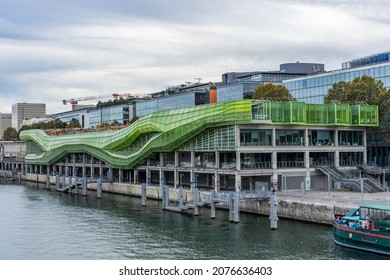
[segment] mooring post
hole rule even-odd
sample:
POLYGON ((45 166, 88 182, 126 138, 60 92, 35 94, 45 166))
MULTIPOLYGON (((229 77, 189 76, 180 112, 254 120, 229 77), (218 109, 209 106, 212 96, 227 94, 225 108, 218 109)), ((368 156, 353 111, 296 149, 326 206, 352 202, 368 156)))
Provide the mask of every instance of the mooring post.
POLYGON ((60 182, 59 175, 56 175, 55 179, 56 185, 56 191, 59 191, 59 184, 60 182))
POLYGON ((178 196, 179 204, 178 206, 180 210, 184 208, 184 192, 183 187, 180 186, 179 188, 179 192, 178 196))
POLYGON ((229 222, 233 222, 234 220, 234 208, 233 210, 234 204, 233 206, 234 202, 234 194, 233 192, 229 192, 229 202, 228 200, 229 208, 229 222))
POLYGON ((210 193, 210 202, 211 218, 214 219, 215 219, 216 215, 216 211, 215 200, 216 194, 214 189, 212 189, 210 193))
POLYGON ((270 218, 270 224, 271 230, 276 230, 277 228, 277 223, 278 219, 277 214, 277 208, 278 204, 276 195, 272 195, 270 198, 269 205, 270 211, 270 215, 269 220, 270 218))
POLYGON ((46 189, 50 189, 50 175, 48 172, 46 175, 46 189))
POLYGON ((69 176, 69 186, 68 184, 69 190, 69 194, 73 193, 72 192, 72 176, 69 176))
POLYGON ((78 177, 74 177, 75 191, 76 194, 78 194, 78 177))
POLYGON ((82 195, 85 196, 87 195, 87 178, 85 177, 83 177, 82 186, 82 195))
POLYGON ((62 190, 65 190, 66 182, 66 177, 67 176, 63 175, 62 180, 62 190))
POLYGON ((194 188, 193 190, 194 200, 194 215, 197 216, 199 215, 199 205, 198 207, 199 199, 199 192, 198 188, 194 188))
POLYGON ((142 206, 146 206, 146 185, 147 184, 143 183, 141 185, 142 190, 141 188, 141 204, 142 206))
POLYGON ((234 217, 234 222, 237 223, 240 221, 239 214, 239 204, 240 196, 240 192, 236 191, 238 192, 235 192, 234 199, 234 215, 233 219, 234 217))
POLYGON ((169 187, 167 186, 163 186, 162 188, 163 192, 162 199, 162 208, 164 211, 167 207, 168 209, 169 199, 169 187))
POLYGON ((97 179, 96 185, 97 191, 97 198, 101 198, 102 194, 101 185, 101 179, 99 179, 101 178, 97 179))

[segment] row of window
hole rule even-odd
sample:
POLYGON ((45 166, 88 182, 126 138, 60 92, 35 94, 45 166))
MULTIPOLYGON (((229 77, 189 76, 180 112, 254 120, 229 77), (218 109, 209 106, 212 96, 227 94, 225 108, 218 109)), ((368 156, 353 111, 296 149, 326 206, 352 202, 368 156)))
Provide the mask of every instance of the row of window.
MULTIPOLYGON (((272 129, 240 129, 240 146, 272 146, 272 129)), ((275 129, 275 146, 305 146, 304 134, 305 135, 304 130, 288 129, 275 129)), ((308 137, 307 146, 335 146, 335 131, 331 130, 312 130, 308 129, 308 137)), ((363 145, 363 131, 342 131, 338 131, 338 141, 337 145, 342 146, 359 146, 363 145)))

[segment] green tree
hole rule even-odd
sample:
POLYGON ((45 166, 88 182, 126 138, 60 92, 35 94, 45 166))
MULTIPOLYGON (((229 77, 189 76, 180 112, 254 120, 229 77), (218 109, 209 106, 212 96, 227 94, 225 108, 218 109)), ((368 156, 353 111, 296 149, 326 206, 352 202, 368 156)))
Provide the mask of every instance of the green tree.
POLYGON ((5 129, 3 135, 3 139, 6 141, 14 141, 18 140, 18 133, 15 128, 11 127, 9 127, 5 129))
POLYGON ((285 86, 281 85, 275 85, 271 83, 267 83, 258 87, 254 93, 253 94, 252 99, 272 100, 277 101, 296 101, 296 100, 291 94, 285 86))
POLYGON ((334 84, 328 91, 327 95, 324 98, 324 102, 328 104, 333 103, 343 103, 356 104, 363 103, 371 105, 377 105, 379 112, 379 128, 372 128, 368 129, 368 138, 372 141, 383 141, 390 136, 386 133, 390 131, 390 109, 390 91, 384 87, 383 82, 375 79, 367 75, 363 75, 362 77, 358 77, 349 82, 342 81, 334 84))
POLYGON ((81 125, 78 120, 74 119, 72 119, 66 126, 66 128, 72 129, 75 128, 81 128, 81 125))

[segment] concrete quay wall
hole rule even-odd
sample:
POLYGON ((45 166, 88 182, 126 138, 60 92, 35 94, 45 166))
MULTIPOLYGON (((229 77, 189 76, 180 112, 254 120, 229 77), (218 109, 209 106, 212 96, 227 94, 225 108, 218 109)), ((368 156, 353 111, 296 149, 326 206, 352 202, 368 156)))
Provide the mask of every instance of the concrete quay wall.
MULTIPOLYGON (((277 213, 279 218, 290 219, 314 223, 329 225, 331 224, 333 212, 333 206, 317 203, 295 201, 284 199, 281 195, 278 199, 277 213)), ((140 184, 122 183, 109 183, 105 182, 101 184, 101 190, 105 192, 140 197, 142 190, 140 184)), ((269 216, 269 200, 252 200, 248 199, 240 201, 240 212, 256 214, 265 216, 269 216)), ((46 183, 46 175, 28 174, 17 174, 16 178, 25 181, 29 181, 42 183, 46 183)), ((148 186, 146 194, 148 199, 162 200, 163 193, 161 187, 157 186, 148 186)), ((178 201, 178 189, 171 188, 169 195, 171 201, 178 201)), ((193 192, 190 190, 184 190, 184 202, 193 201, 193 192)), ((87 189, 95 192, 97 188, 96 183, 87 183, 87 189)), ((225 203, 217 203, 216 207, 220 209, 227 209, 228 205, 225 203)), ((208 193, 200 191, 200 199, 208 197, 208 193)), ((345 207, 338 205, 338 209, 343 208, 345 212, 349 211, 351 207, 345 206, 345 207)), ((51 175, 50 182, 51 185, 55 185, 55 177, 51 175)), ((70 182, 66 177, 66 185, 70 182)), ((62 183, 62 180, 60 180, 60 187, 62 183)))

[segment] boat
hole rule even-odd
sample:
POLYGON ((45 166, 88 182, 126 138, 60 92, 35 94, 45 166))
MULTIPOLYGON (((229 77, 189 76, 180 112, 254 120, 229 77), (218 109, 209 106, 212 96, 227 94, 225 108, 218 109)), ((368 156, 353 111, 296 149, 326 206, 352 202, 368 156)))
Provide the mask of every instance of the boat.
POLYGON ((334 210, 334 218, 332 223, 333 227, 333 238, 335 243, 342 246, 381 254, 390 255, 390 205, 362 204, 357 208, 353 209, 346 214, 337 214, 334 210))

